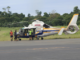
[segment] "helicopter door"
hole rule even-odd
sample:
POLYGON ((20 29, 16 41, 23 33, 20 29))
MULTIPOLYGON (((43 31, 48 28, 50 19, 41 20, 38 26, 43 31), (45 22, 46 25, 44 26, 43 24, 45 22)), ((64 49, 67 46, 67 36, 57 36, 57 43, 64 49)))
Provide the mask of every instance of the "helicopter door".
POLYGON ((19 35, 22 36, 23 36, 23 29, 20 29, 19 31, 19 35))
POLYGON ((29 35, 26 33, 28 33, 28 29, 25 29, 24 32, 24 36, 25 36, 29 35))
POLYGON ((33 28, 33 34, 31 35, 35 35, 35 28, 33 28))

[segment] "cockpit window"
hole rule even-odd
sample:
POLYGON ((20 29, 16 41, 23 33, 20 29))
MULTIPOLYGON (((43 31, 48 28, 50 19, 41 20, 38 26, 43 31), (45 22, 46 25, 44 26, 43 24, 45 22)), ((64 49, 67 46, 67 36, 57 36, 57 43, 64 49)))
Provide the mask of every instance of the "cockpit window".
POLYGON ((21 29, 21 32, 23 32, 23 29, 21 29))
POLYGON ((46 24, 44 24, 43 27, 48 28, 50 28, 50 26, 46 24))

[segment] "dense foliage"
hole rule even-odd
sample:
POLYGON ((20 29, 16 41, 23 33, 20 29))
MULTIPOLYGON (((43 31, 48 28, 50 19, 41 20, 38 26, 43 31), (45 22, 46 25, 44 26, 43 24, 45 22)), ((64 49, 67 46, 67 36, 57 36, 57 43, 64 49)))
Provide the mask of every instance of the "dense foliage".
POLYGON ((11 13, 13 12, 9 11, 10 7, 8 5, 7 10, 8 10, 7 13, 5 8, 2 9, 5 11, 1 12, 3 11, 0 11, 0 27, 8 27, 9 26, 20 27, 24 25, 27 26, 31 23, 32 20, 37 19, 43 21, 48 24, 53 26, 57 26, 62 25, 60 26, 64 25, 68 25, 68 24, 71 19, 73 15, 73 14, 78 13, 79 15, 78 21, 77 23, 79 26, 80 22, 80 11, 78 7, 79 6, 75 6, 72 12, 68 14, 69 13, 63 13, 65 14, 61 15, 58 13, 50 13, 44 12, 43 17, 42 14, 41 16, 42 12, 38 10, 36 10, 36 14, 38 15, 34 16, 31 16, 31 14, 28 14, 26 18, 25 16, 22 12, 21 14, 15 13, 11 13))

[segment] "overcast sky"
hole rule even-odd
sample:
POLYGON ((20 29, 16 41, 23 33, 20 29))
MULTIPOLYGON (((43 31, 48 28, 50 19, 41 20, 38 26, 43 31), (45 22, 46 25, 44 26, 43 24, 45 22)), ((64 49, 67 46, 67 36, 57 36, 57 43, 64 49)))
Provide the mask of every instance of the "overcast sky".
POLYGON ((28 13, 29 13, 34 16, 36 15, 35 9, 36 10, 42 11, 42 15, 44 12, 50 13, 54 11, 62 15, 62 14, 67 13, 69 13, 74 10, 72 9, 76 6, 78 6, 79 10, 80 8, 80 0, 1 0, 0 3, 0 11, 4 11, 3 10, 2 8, 6 8, 8 6, 12 7, 10 9, 10 11, 13 13, 17 12, 18 13, 22 13, 26 15, 26 17, 28 13))

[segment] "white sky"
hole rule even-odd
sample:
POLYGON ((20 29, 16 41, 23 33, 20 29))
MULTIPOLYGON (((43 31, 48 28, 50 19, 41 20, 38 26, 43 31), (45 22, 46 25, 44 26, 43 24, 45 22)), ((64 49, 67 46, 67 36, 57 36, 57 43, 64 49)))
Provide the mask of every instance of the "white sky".
POLYGON ((45 12, 49 13, 55 10, 55 12, 56 12, 62 15, 62 14, 67 13, 69 13, 74 10, 72 9, 76 6, 78 6, 79 10, 80 8, 80 0, 1 0, 0 3, 0 11, 4 11, 3 10, 2 8, 6 8, 8 6, 12 7, 10 9, 10 11, 13 13, 17 12, 15 13, 21 13, 25 14, 26 17, 28 14, 29 13, 34 16, 36 15, 35 9, 36 10, 38 10, 42 12, 42 14, 45 12))

